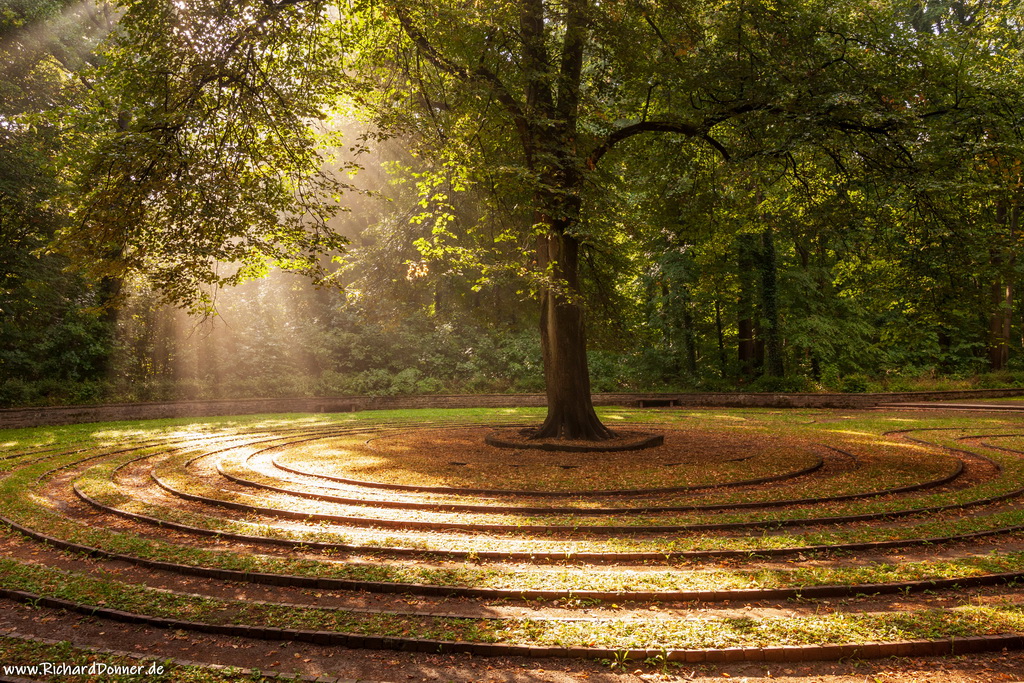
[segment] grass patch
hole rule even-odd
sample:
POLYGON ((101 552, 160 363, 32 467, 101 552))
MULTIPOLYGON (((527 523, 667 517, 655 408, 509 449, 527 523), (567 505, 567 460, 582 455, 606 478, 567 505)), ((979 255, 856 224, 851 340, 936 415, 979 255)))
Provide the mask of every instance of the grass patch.
MULTIPOLYGON (((371 563, 275 557, 190 547, 79 524, 50 509, 45 499, 24 495, 35 490, 37 479, 55 467, 71 465, 90 456, 92 448, 113 448, 150 441, 215 436, 225 440, 275 430, 352 428, 365 429, 372 423, 404 428, 412 421, 464 425, 539 417, 540 410, 482 410, 468 411, 400 411, 332 416, 257 416, 203 420, 169 420, 26 430, 1 434, 7 451, 51 449, 34 463, 19 459, 0 486, 0 510, 15 521, 70 541, 138 557, 231 569, 400 583, 506 588, 512 590, 706 590, 726 588, 784 587, 950 578, 1024 570, 1024 560, 1018 552, 946 561, 782 570, 702 569, 697 572, 683 567, 625 573, 602 572, 580 567, 519 569, 485 564, 424 567, 380 560, 371 563)), ((131 510, 210 528, 310 542, 315 540, 362 545, 365 553, 391 545, 425 549, 476 551, 514 549, 563 552, 568 559, 580 552, 669 552, 698 549, 798 548, 806 545, 951 535, 1024 523, 1024 513, 1014 510, 973 511, 968 517, 955 512, 892 526, 816 530, 804 533, 692 534, 664 539, 560 540, 547 538, 477 538, 449 535, 434 539, 413 533, 341 530, 322 524, 310 524, 297 531, 282 530, 267 519, 230 520, 140 503, 110 481, 114 466, 140 456, 138 452, 107 459, 92 468, 79 480, 93 495, 131 510)), ((854 447, 874 459, 862 473, 876 486, 886 463, 907 462, 906 475, 934 459, 929 475, 946 470, 950 458, 943 453, 905 444, 883 433, 896 428, 958 428, 935 441, 960 447, 956 435, 1015 428, 1013 419, 941 418, 922 420, 880 413, 844 415, 822 411, 720 411, 695 413, 607 409, 605 419, 683 425, 697 418, 748 434, 771 432, 854 447)), ((914 496, 913 505, 966 502, 981 494, 997 494, 1024 480, 1019 457, 985 452, 1004 464, 1006 475, 971 490, 914 496)), ((907 507, 907 500, 876 500, 770 513, 720 513, 716 519, 795 518, 812 514, 895 510, 907 507)), ((844 491, 859 481, 855 475, 810 485, 805 490, 844 491)), ((569 516, 503 517, 510 521, 571 521, 569 516)), ((678 515, 670 517, 647 517, 645 521, 698 520, 706 515, 678 515)), ((702 495, 690 499, 701 501, 739 499, 743 494, 702 495)), ((169 466, 193 456, 184 451, 167 462, 169 466)))
POLYGON ((452 618, 385 612, 374 613, 226 600, 183 594, 0 559, 0 586, 89 605, 160 617, 214 624, 254 624, 285 629, 338 631, 345 633, 488 643, 501 642, 510 644, 602 647, 615 649, 650 648, 688 649, 751 646, 879 642, 910 639, 960 637, 1024 631, 1024 613, 1021 606, 1012 604, 989 606, 963 605, 954 608, 875 614, 836 613, 784 618, 726 617, 683 619, 583 619, 577 620, 452 618))

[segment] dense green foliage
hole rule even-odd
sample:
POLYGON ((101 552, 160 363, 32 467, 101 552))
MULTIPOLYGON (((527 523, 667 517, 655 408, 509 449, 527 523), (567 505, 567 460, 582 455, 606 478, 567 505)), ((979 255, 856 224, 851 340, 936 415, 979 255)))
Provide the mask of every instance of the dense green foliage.
POLYGON ((531 295, 562 284, 532 256, 539 226, 558 224, 578 243, 594 389, 894 390, 939 377, 1013 383, 1022 365, 1018 251, 1022 171, 1021 9, 1018 2, 759 2, 465 3, 369 2, 339 8, 325 2, 120 2, 120 23, 102 48, 93 45, 114 22, 114 10, 54 2, 0 2, 4 70, 0 116, 0 402, 7 404, 111 398, 462 391, 540 391, 544 381, 531 295), (538 46, 519 44, 521 23, 536 9, 555 26, 585 26, 575 43, 551 28, 547 51, 583 44, 579 79, 547 83, 559 108, 570 93, 571 116, 536 103, 537 73, 516 60, 538 46), (216 287, 266 276, 273 264, 346 289, 316 288, 281 274, 218 293, 216 287), (168 302, 222 314, 202 323, 164 305, 168 302), (572 136, 551 122, 556 114, 574 123, 572 136))
POLYGON ((66 270, 67 258, 45 250, 55 233, 67 224, 66 186, 60 171, 51 161, 62 152, 63 142, 59 128, 43 116, 55 108, 72 107, 82 99, 82 88, 73 75, 85 67, 91 50, 109 27, 109 17, 92 6, 56 0, 45 2, 0 2, 0 59, 5 66, 0 84, 0 303, 0 400, 4 404, 38 400, 41 395, 56 394, 64 400, 86 400, 98 397, 110 351, 108 323, 97 308, 103 295, 80 272, 66 270))

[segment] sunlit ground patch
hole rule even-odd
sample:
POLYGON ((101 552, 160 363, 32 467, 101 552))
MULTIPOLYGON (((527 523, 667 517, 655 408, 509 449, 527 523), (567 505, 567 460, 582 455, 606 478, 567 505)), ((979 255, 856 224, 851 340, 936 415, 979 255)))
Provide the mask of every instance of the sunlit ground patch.
POLYGON ((711 431, 662 428, 666 443, 661 446, 635 451, 606 452, 565 452, 493 447, 483 441, 492 430, 488 427, 432 428, 373 433, 368 431, 361 443, 354 437, 282 447, 274 462, 307 473, 366 482, 429 487, 505 491, 581 492, 615 490, 639 490, 727 485, 748 480, 786 476, 804 472, 820 462, 822 456, 805 440, 758 434, 715 433, 711 431))
POLYGON ((1024 577, 1024 509, 1019 502, 1024 479, 1024 428, 1013 421, 817 411, 651 411, 613 408, 615 430, 663 433, 664 445, 635 452, 583 453, 488 447, 483 438, 495 429, 535 425, 538 412, 471 411, 370 413, 338 416, 273 416, 103 425, 3 435, 11 459, 1 461, 0 506, 3 516, 30 530, 130 560, 181 563, 181 573, 234 570, 232 592, 250 583, 316 585, 315 593, 280 595, 281 606, 242 605, 204 596, 208 581, 195 581, 180 595, 126 582, 132 572, 107 577, 86 562, 54 572, 34 566, 50 551, 31 555, 32 562, 6 565, 0 586, 131 611, 215 622, 227 615, 252 625, 350 631, 371 636, 449 639, 517 645, 621 648, 709 648, 971 636, 1021 629, 1013 577, 1024 577), (470 601, 482 589, 501 589, 501 604, 478 602, 471 622, 435 616, 443 601, 413 609, 407 595, 450 590, 470 601), (377 594, 368 612, 323 609, 318 600, 369 590, 377 594), (501 617, 506 603, 545 597, 557 614, 501 617), (1001 591, 991 610, 958 587, 975 579, 1001 591), (759 589, 782 589, 791 598, 737 611, 759 589), (815 588, 841 591, 843 602, 819 610, 805 596, 815 588), (893 601, 869 597, 886 581, 893 601), (895 543, 891 554, 870 544, 895 543), (356 581, 346 588, 321 581, 356 581))

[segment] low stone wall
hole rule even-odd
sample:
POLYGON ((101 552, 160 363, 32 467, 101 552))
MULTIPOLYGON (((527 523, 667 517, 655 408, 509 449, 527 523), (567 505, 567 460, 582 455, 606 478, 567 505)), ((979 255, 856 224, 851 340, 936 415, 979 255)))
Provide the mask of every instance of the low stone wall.
MULTIPOLYGON (((483 395, 352 396, 346 397, 199 400, 4 409, 0 410, 0 429, 72 424, 108 421, 278 413, 320 413, 394 409, 500 407, 543 407, 546 403, 544 394, 483 395)), ((1024 395, 1024 389, 979 390, 889 393, 879 394, 687 393, 607 393, 593 395, 594 405, 637 407, 740 407, 865 409, 884 403, 938 401, 956 401, 1024 395)))
MULTIPOLYGON (((1024 395, 1024 388, 1008 389, 968 390, 916 392, 846 394, 840 393, 725 393, 661 394, 617 394, 595 395, 595 403, 606 405, 600 401, 603 396, 616 397, 632 397, 634 403, 625 405, 666 405, 666 401, 672 401, 671 405, 699 407, 760 407, 783 408, 826 408, 865 409, 883 404, 913 402, 948 402, 1020 396, 1024 395)), ((607 405, 621 404, 614 402, 607 405)))
POLYGON ((128 420, 260 414, 297 413, 322 413, 411 408, 449 408, 545 406, 545 396, 538 395, 465 395, 451 396, 439 395, 374 397, 370 396, 299 398, 231 399, 108 404, 0 409, 0 429, 128 420))

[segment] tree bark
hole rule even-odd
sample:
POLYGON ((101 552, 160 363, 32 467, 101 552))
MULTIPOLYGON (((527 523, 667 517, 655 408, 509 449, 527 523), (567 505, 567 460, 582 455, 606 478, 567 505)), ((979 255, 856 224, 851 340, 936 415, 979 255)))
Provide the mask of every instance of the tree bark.
POLYGON ((613 436, 597 417, 591 399, 582 303, 578 279, 579 244, 571 231, 580 221, 583 172, 576 144, 583 55, 586 42, 586 0, 566 0, 561 49, 550 55, 545 5, 541 0, 523 0, 520 10, 523 70, 526 76, 521 137, 526 164, 543 180, 535 195, 535 226, 544 226, 537 242, 537 263, 548 279, 541 293, 540 329, 548 408, 547 417, 533 438, 600 440, 613 436))
MULTIPOLYGON (((990 370, 997 371, 1005 369, 1008 365, 1010 340, 1012 332, 1013 293, 1012 274, 1015 257, 1009 248, 997 246, 991 249, 990 258, 996 272, 995 280, 991 286, 992 311, 989 318, 989 327, 988 354, 990 370)), ((997 206, 997 220, 1005 226, 1007 231, 1007 244, 1012 244, 1019 230, 1020 206, 1016 200, 1009 204, 1002 202, 997 206)))
POLYGON ((99 319, 102 327, 106 350, 97 368, 97 376, 109 379, 113 369, 113 352, 117 339, 117 324, 123 286, 123 281, 120 277, 106 276, 100 279, 97 288, 96 306, 100 311, 99 319))
POLYGON ((715 319, 719 357, 720 376, 725 379, 728 373, 728 365, 725 345, 725 341, 721 309, 721 300, 716 298, 715 303, 715 319))
POLYGON ((762 232, 762 250, 758 261, 761 273, 761 283, 764 337, 765 347, 765 375, 783 378, 784 372, 777 285, 777 260, 772 230, 770 228, 762 232))
POLYGON ((578 277, 578 259, 579 245, 576 239, 556 228, 538 238, 537 247, 538 266, 547 270, 552 282, 541 292, 540 333, 545 374, 548 412, 544 424, 534 433, 534 438, 550 438, 592 440, 604 440, 614 435, 599 420, 593 408, 588 370, 582 304, 579 294, 578 277))
POLYGON ((1012 313, 1013 291, 1012 285, 1005 283, 1000 279, 991 285, 991 295, 993 310, 989 318, 989 339, 988 348, 989 370, 994 371, 1000 371, 1006 369, 1009 358, 1009 344, 1012 327, 1012 313))
POLYGON ((680 284, 682 304, 682 338, 686 372, 690 378, 697 378, 697 349, 692 310, 692 298, 688 284, 680 284))
POLYGON ((737 322, 738 336, 737 347, 740 375, 746 377, 754 377, 757 365, 757 352, 755 338, 755 285, 754 280, 756 265, 756 249, 753 235, 744 234, 737 237, 737 259, 739 282, 739 298, 737 308, 738 317, 737 322))
MULTIPOLYGON (((666 276, 663 272, 659 281, 660 291, 659 303, 657 307, 661 325, 662 339, 665 356, 668 360, 667 367, 662 368, 661 375, 663 379, 668 378, 675 379, 680 371, 679 359, 676 350, 676 332, 670 302, 672 298, 666 276)), ((654 298, 650 292, 649 297, 654 298)))

